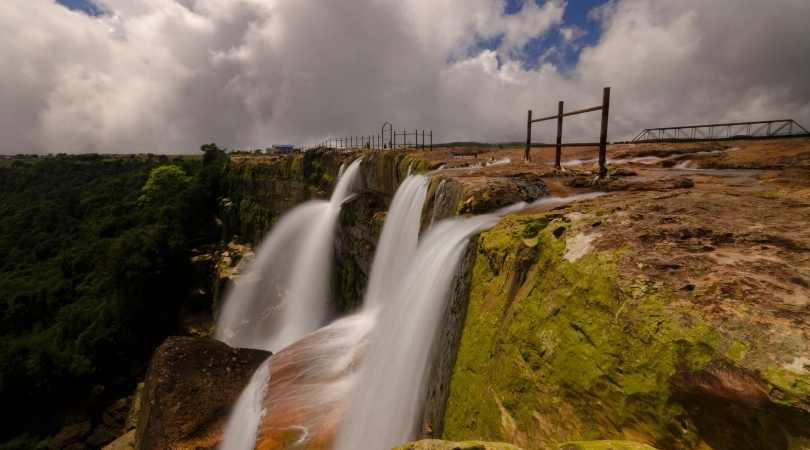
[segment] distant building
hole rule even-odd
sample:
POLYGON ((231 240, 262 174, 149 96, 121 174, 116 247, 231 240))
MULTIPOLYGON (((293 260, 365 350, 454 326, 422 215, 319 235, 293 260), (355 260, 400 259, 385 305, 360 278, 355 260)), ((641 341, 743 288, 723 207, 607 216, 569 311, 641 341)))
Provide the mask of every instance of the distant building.
POLYGON ((283 145, 273 145, 273 150, 278 153, 292 153, 295 149, 294 145, 285 144, 283 145))

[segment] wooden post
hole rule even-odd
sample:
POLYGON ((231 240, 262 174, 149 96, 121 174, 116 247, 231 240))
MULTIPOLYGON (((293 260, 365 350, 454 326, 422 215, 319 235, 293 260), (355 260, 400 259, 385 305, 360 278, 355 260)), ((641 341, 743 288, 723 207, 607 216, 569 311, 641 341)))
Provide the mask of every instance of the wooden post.
POLYGON ((425 131, 423 128, 422 133, 422 143, 421 148, 424 149, 425 147, 425 131))
POLYGON ((430 150, 432 150, 433 146, 433 133, 431 129, 430 131, 430 150))
POLYGON ((531 139, 532 115, 532 110, 528 110, 527 128, 526 145, 524 155, 524 159, 527 163, 531 161, 530 153, 531 139))
POLYGON ((600 168, 599 177, 602 178, 606 177, 607 173, 606 159, 607 139, 609 114, 610 94, 610 87, 605 87, 603 93, 602 117, 601 124, 599 158, 599 164, 600 168))
POLYGON ((556 145, 555 162, 555 167, 557 170, 561 170, 561 163, 562 141, 563 117, 564 105, 564 101, 559 101, 558 106, 557 131, 556 145))

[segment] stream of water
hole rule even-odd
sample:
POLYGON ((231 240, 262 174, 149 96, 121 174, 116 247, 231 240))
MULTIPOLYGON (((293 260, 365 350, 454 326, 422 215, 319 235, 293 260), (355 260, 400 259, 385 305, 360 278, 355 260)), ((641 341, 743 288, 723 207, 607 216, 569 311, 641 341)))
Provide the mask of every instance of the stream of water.
POLYGON ((289 448, 330 447, 340 450, 386 450, 418 436, 435 338, 448 304, 450 289, 470 237, 495 225, 503 214, 530 207, 553 206, 587 198, 597 194, 567 198, 546 198, 533 204, 517 204, 492 214, 438 221, 419 237, 429 179, 421 175, 409 175, 394 195, 376 250, 362 310, 316 330, 328 309, 327 295, 320 284, 328 285, 328 270, 323 270, 324 280, 312 280, 311 264, 323 264, 333 242, 333 212, 323 208, 339 209, 358 168, 357 162, 347 168, 329 204, 308 203, 284 216, 261 249, 254 278, 243 288, 237 288, 227 302, 248 302, 222 323, 229 343, 251 343, 262 349, 271 341, 282 349, 261 365, 238 400, 229 420, 220 450, 253 450, 257 439, 271 439, 279 435, 295 438, 289 448), (279 296, 260 296, 261 292, 284 292, 283 298, 296 299, 297 306, 273 303, 279 296), (281 320, 300 320, 293 333, 283 333, 288 325, 281 320), (277 312, 278 320, 270 320, 277 312))
POLYGON ((283 216, 261 244, 255 260, 228 294, 219 315, 214 337, 232 346, 277 351, 324 325, 327 319, 333 258, 328 256, 332 250, 337 219, 343 203, 351 194, 359 173, 360 163, 359 158, 347 168, 340 178, 329 201, 312 201, 302 204, 283 216))

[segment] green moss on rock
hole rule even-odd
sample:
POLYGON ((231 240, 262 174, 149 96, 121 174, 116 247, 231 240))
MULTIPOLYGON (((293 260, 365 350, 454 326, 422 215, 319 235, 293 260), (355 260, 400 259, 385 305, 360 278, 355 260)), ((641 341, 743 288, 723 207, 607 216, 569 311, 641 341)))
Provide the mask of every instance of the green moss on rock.
POLYGON ((510 444, 475 441, 453 442, 428 439, 405 444, 396 447, 392 450, 521 450, 520 448, 510 444))
MULTIPOLYGON (((711 398, 709 408, 717 408, 717 414, 729 414, 715 398, 728 395, 732 402, 745 402, 748 394, 759 406, 774 404, 763 392, 778 387, 794 407, 807 389, 806 378, 784 374, 770 378, 784 381, 771 385, 733 365, 745 352, 746 344, 731 339, 699 319, 694 313, 669 301, 673 295, 658 284, 644 280, 621 280, 616 269, 622 250, 593 252, 571 263, 564 258, 565 242, 559 228, 575 226, 560 215, 539 214, 526 216, 507 216, 497 227, 481 234, 472 279, 469 309, 452 378, 443 438, 450 440, 475 439, 510 442, 526 448, 547 449, 564 442, 603 439, 629 439, 666 448, 700 448, 710 439, 713 448, 734 448, 735 437, 707 435, 702 419, 694 414, 692 396, 711 398), (741 381, 750 392, 736 392, 732 379, 741 381), (700 382, 705 379, 715 380, 707 389, 700 382)), ((738 431, 767 436, 772 432, 768 416, 779 412, 756 413, 756 409, 745 409, 745 413, 760 418, 761 429, 738 431)), ((804 413, 792 411, 794 419, 804 413)))
POLYGON ((629 441, 582 441, 578 442, 570 442, 559 445, 558 450, 655 450, 655 448, 648 445, 629 441))

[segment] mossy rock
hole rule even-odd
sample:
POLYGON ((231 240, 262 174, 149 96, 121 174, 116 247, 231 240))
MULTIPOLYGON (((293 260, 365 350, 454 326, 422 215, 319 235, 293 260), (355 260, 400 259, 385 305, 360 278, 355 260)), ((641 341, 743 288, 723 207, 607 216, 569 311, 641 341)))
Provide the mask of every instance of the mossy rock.
POLYGON ((558 450, 656 450, 655 448, 645 444, 628 441, 581 441, 579 442, 570 442, 562 444, 558 447, 558 450))
MULTIPOLYGON (((472 276, 468 312, 451 381, 442 437, 450 441, 471 438, 512 443, 528 449, 549 449, 566 442, 622 438, 651 443, 659 448, 768 449, 791 449, 810 432, 809 398, 806 377, 788 374, 779 366, 760 371, 741 365, 740 356, 757 341, 741 341, 683 304, 672 301, 673 293, 653 280, 622 278, 618 266, 625 249, 593 251, 574 261, 565 260, 566 239, 577 235, 577 222, 557 213, 506 216, 497 227, 481 234, 472 276)), ((583 223, 580 232, 590 227, 583 223)))
POLYGON ((396 447, 392 450, 521 450, 520 448, 510 444, 504 443, 499 443, 476 441, 471 441, 455 442, 427 439, 405 444, 396 447))

